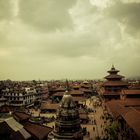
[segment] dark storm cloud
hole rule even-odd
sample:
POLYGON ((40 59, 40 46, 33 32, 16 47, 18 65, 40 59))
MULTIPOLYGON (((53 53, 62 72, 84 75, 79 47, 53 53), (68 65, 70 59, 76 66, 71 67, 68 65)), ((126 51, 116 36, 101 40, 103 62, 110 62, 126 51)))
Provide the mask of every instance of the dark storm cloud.
POLYGON ((48 30, 50 31, 59 29, 60 30, 67 28, 72 28, 73 24, 72 20, 69 13, 69 9, 73 7, 73 6, 76 2, 76 0, 39 0, 28 0, 25 2, 24 0, 20 0, 19 5, 19 17, 26 23, 38 29, 44 31, 44 30, 48 30))
POLYGON ((11 18, 12 14, 11 5, 11 1, 9 0, 0 0, 0 20, 6 20, 4 19, 8 20, 7 19, 9 20, 11 18))
POLYGON ((3 47, 5 43, 6 42, 8 41, 7 37, 7 33, 6 35, 8 27, 7 26, 12 18, 13 16, 12 5, 11 0, 0 0, 0 47, 3 47))
POLYGON ((140 3, 133 2, 129 3, 118 2, 116 3, 112 6, 105 9, 107 10, 105 10, 107 14, 108 15, 113 18, 118 20, 119 22, 123 23, 126 27, 126 31, 131 34, 137 34, 140 30, 140 3))
POLYGON ((95 50, 98 49, 99 45, 98 41, 89 40, 87 39, 82 39, 84 40, 79 41, 81 40, 66 40, 62 42, 56 42, 54 45, 52 42, 52 47, 48 48, 47 46, 46 49, 45 48, 44 46, 43 50, 46 50, 46 51, 42 51, 45 53, 46 52, 48 55, 48 53, 59 56, 69 57, 73 58, 72 57, 90 56, 95 55, 95 50))
MULTIPOLYGON (((0 79, 12 78, 13 79, 25 80, 38 78, 45 79, 59 79, 68 77, 71 78, 101 78, 105 76, 106 70, 110 68, 111 64, 114 63, 116 67, 122 71, 120 72, 126 76, 126 77, 139 75, 140 66, 139 68, 140 40, 137 38, 131 33, 139 33, 140 30, 139 25, 139 18, 137 18, 139 14, 139 4, 132 2, 132 0, 118 0, 122 2, 112 4, 112 1, 109 5, 110 0, 0 0, 5 6, 1 6, 0 11, 0 34, 0 62, 1 72, 0 79), (10 14, 9 10, 13 10, 10 14), (129 5, 127 1, 131 2, 129 5)), ((117 0, 111 0, 114 1, 119 1, 117 0)))

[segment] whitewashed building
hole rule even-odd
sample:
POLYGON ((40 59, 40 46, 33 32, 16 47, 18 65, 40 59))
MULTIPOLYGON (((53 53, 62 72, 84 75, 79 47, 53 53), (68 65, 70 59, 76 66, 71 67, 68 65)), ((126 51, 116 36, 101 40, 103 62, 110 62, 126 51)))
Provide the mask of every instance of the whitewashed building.
POLYGON ((37 93, 35 89, 36 88, 28 87, 23 87, 21 88, 17 89, 19 88, 14 89, 16 88, 7 88, 4 90, 3 91, 3 96, 7 99, 8 105, 15 106, 25 106, 32 105, 34 102, 36 98, 37 93))

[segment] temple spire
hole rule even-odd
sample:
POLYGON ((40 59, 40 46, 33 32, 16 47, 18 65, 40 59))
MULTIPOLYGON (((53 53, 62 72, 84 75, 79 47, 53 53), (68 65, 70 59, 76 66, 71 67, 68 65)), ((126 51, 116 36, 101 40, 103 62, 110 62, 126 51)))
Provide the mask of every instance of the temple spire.
POLYGON ((70 92, 68 91, 70 91, 70 88, 68 80, 66 78, 66 91, 70 92))
POLYGON ((114 64, 112 64, 112 69, 115 69, 114 64))

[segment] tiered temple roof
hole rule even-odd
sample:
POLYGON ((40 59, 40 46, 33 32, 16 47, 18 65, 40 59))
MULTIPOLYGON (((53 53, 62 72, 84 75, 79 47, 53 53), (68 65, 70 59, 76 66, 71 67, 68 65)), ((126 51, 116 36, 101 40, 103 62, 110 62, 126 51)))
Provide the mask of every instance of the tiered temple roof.
POLYGON ((127 82, 123 80, 124 76, 118 74, 119 70, 115 69, 114 65, 112 65, 112 68, 108 71, 109 75, 108 75, 105 77, 103 77, 107 80, 103 83, 103 87, 105 88, 102 88, 101 94, 104 95, 105 98, 108 99, 116 99, 120 98, 121 94, 121 91, 124 89, 128 89, 128 84, 127 82))
POLYGON ((129 84, 121 79, 125 78, 124 77, 124 76, 116 74, 120 71, 116 69, 115 68, 113 64, 111 70, 108 71, 109 75, 108 74, 105 78, 107 81, 104 82, 103 86, 105 87, 109 86, 110 88, 111 86, 114 87, 114 86, 117 87, 118 85, 118 87, 122 86, 120 87, 125 86, 127 86, 129 84))

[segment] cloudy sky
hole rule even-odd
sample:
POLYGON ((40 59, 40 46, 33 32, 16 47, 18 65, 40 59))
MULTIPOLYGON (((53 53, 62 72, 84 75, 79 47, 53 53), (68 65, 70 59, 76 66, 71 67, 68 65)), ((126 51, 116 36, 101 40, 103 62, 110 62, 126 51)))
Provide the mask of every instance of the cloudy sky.
POLYGON ((124 75, 127 77, 140 76, 140 4, 140 0, 0 0, 0 79, 24 80, 35 79, 35 80, 42 79, 62 79, 66 78, 71 79, 89 79, 102 78, 107 74, 106 71, 114 64, 121 72, 120 74, 124 75))

